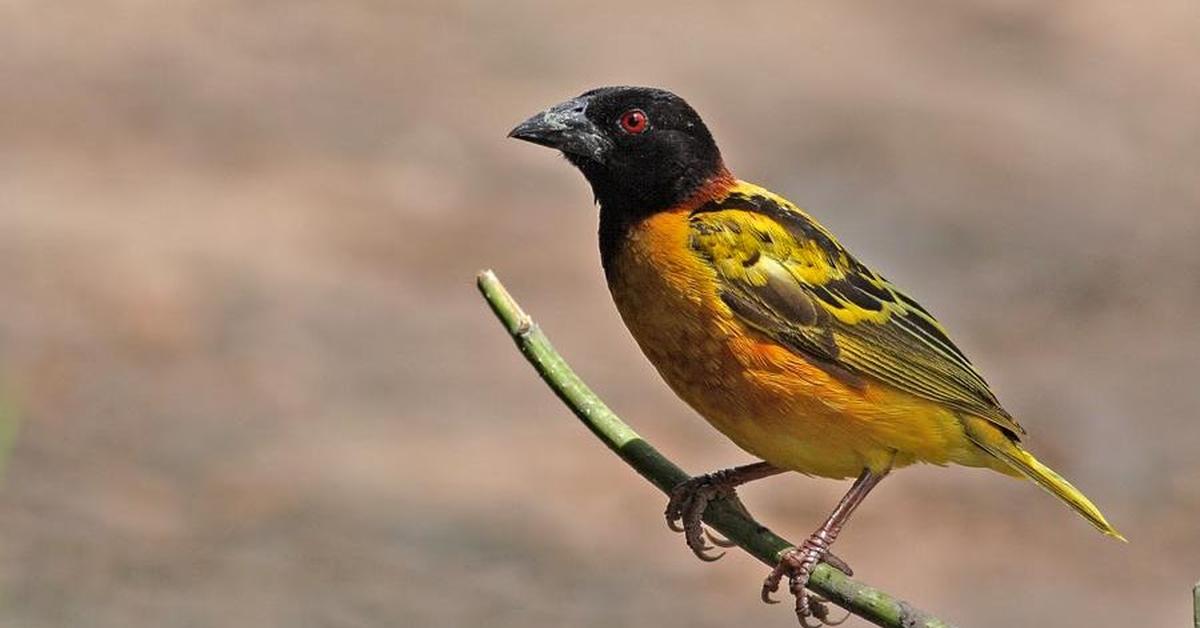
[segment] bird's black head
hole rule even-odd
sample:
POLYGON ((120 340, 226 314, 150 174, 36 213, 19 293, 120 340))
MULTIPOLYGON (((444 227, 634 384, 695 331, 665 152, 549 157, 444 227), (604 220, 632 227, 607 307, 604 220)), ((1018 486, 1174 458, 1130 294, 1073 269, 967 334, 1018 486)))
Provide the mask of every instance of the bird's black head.
POLYGON ((512 130, 508 136, 560 150, 587 178, 604 212, 618 212, 629 218, 666 209, 683 201, 712 179, 727 176, 719 151, 708 129, 695 111, 681 98, 665 90, 642 87, 607 87, 592 90, 531 117, 512 130))

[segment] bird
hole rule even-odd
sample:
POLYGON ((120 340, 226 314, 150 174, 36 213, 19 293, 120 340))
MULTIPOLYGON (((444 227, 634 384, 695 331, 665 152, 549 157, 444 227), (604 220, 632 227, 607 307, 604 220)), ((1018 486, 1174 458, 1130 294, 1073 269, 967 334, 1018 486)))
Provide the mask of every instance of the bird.
POLYGON ((823 618, 819 601, 804 589, 816 565, 823 561, 850 574, 850 568, 829 551, 859 503, 892 471, 918 463, 978 467, 1029 480, 1059 499, 1106 535, 1125 540, 1083 493, 1025 449, 1026 430, 1002 406, 982 376, 928 310, 855 256, 809 214, 778 194, 732 175, 709 129, 691 105, 670 91, 652 87, 617 86, 596 88, 537 113, 511 130, 509 137, 558 150, 586 178, 599 208, 599 259, 617 311, 639 347, 674 393, 757 462, 693 477, 671 491, 665 515, 669 526, 685 536, 686 544, 700 559, 715 560, 706 538, 724 546, 702 526, 703 511, 714 498, 736 498, 736 486, 786 472, 855 482, 829 516, 802 544, 785 551, 762 585, 761 598, 769 603, 785 577, 801 624, 823 618))

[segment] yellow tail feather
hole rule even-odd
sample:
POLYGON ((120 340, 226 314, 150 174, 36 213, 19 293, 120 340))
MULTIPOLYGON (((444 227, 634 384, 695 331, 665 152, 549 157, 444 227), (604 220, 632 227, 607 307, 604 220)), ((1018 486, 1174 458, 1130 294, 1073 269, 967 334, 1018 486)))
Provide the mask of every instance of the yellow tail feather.
POLYGON ((1085 495, 1066 480, 1011 440, 986 420, 973 417, 961 417, 967 435, 973 442, 1068 505, 1104 534, 1126 542, 1125 537, 1110 524, 1099 510, 1085 495))

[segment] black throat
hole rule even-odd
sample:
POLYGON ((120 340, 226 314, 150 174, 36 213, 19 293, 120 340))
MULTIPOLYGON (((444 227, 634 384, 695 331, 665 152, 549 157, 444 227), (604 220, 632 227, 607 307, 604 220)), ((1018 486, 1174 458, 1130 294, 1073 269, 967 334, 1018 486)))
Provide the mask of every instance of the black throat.
POLYGON ((614 277, 615 259, 625 242, 632 227, 652 214, 648 213, 635 217, 630 217, 621 212, 606 209, 603 203, 600 208, 598 234, 601 263, 607 280, 611 282, 614 277))
POLYGON ((666 186, 661 180, 647 186, 648 181, 637 178, 614 180, 611 171, 586 163, 575 163, 591 185, 599 209, 599 246, 602 264, 607 278, 611 280, 615 258, 620 251, 631 229, 646 219, 658 213, 679 207, 692 197, 707 183, 723 173, 724 169, 718 157, 716 163, 704 163, 702 168, 685 168, 666 186))

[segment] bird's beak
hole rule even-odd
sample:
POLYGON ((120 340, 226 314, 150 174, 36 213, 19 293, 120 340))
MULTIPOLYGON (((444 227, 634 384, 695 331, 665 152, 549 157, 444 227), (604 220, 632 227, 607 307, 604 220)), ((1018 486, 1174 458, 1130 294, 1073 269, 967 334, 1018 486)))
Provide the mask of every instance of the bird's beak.
POLYGON ((508 137, 514 138, 557 149, 568 155, 581 157, 597 162, 602 163, 613 142, 586 116, 588 101, 583 98, 576 98, 554 106, 529 118, 509 132, 508 137))

